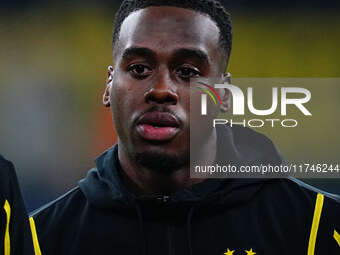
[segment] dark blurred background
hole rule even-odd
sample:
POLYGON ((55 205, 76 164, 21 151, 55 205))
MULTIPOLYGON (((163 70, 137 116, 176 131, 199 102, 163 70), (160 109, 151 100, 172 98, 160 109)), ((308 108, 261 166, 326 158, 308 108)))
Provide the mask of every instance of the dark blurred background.
MULTIPOLYGON (((112 64, 111 40, 114 15, 121 1, 78 1, 0 0, 0 153, 14 162, 25 200, 30 211, 56 198, 76 185, 94 165, 93 159, 115 143, 116 139, 109 110, 100 104, 107 73, 107 66, 112 64)), ((233 77, 318 78, 332 78, 339 77, 340 65, 339 47, 340 43, 340 1, 307 0, 283 1, 266 1, 237 0, 224 2, 231 14, 234 28, 234 43, 229 70, 233 77)), ((339 157, 339 123, 337 120, 331 130, 326 132, 318 127, 308 126, 298 132, 283 132, 279 135, 269 134, 289 161, 297 160, 302 149, 306 155, 311 145, 323 155, 331 151, 337 161, 339 157), (326 141, 333 141, 333 145, 328 147, 326 141), (303 139, 298 137, 303 133, 303 139)), ((326 117, 337 119, 339 115, 339 108, 332 111, 335 116, 328 116, 330 107, 339 107, 340 89, 336 87, 321 97, 317 107, 318 111, 326 117)), ((323 179, 312 179, 307 181, 330 192, 340 193, 340 179, 327 180, 323 179)), ((320 120, 315 117, 314 121, 327 125, 327 120, 320 120)), ((313 93, 312 97, 320 96, 313 93)))

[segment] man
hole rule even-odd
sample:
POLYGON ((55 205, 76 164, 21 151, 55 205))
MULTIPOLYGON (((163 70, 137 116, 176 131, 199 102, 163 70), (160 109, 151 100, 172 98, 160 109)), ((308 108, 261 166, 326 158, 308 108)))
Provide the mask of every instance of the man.
POLYGON ((28 216, 24 202, 22 198, 13 164, 0 156, 0 202, 1 206, 0 215, 0 254, 9 255, 15 254, 18 255, 34 254, 32 238, 28 220, 28 216))
MULTIPOLYGON (((230 74, 225 74, 230 54, 232 33, 229 15, 216 0, 187 1, 153 0, 136 1, 123 1, 116 17, 113 40, 114 68, 109 66, 107 86, 103 98, 104 105, 111 108, 114 123, 119 139, 117 144, 96 159, 96 166, 76 188, 33 214, 36 231, 34 235, 40 243, 39 252, 44 255, 63 254, 231 254, 339 254, 340 250, 340 207, 335 197, 331 198, 290 179, 211 179, 189 179, 190 134, 189 111, 190 83, 191 78, 218 78, 221 83, 230 82, 230 74)), ((204 157, 208 162, 225 161, 236 164, 269 163, 279 165, 284 164, 282 157, 268 138, 247 128, 222 126, 217 129, 197 127, 197 135, 203 137, 197 157, 204 157), (223 144, 227 144, 228 151, 223 151, 223 144)), ((228 91, 221 90, 221 111, 227 111, 230 97, 228 91)))

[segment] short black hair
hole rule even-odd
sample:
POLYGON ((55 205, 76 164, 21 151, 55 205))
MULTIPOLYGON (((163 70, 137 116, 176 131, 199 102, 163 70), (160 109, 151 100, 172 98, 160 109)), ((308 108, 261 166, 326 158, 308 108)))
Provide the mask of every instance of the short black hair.
POLYGON ((232 45, 232 27, 229 13, 224 8, 219 1, 215 0, 124 0, 121 5, 116 15, 114 26, 113 37, 113 48, 115 47, 118 40, 121 27, 124 20, 132 13, 139 10, 154 6, 168 6, 189 9, 196 12, 207 15, 215 22, 220 31, 220 46, 224 51, 226 55, 226 65, 228 63, 231 51, 232 45))

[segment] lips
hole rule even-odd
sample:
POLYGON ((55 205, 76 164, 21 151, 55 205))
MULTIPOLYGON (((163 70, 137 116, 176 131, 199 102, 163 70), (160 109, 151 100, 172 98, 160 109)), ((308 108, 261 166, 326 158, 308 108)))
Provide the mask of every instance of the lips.
POLYGON ((152 141, 164 141, 169 140, 175 136, 179 131, 180 123, 176 117, 169 113, 165 112, 152 112, 144 114, 141 118, 137 123, 137 133, 143 138, 152 141))

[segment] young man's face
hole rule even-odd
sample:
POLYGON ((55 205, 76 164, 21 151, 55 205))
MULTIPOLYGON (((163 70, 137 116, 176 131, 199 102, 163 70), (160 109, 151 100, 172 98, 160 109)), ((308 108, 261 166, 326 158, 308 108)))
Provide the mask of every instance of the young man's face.
POLYGON ((190 78, 199 77, 210 78, 223 76, 223 56, 219 47, 219 29, 211 19, 205 16, 186 9, 171 7, 149 7, 129 15, 122 24, 118 42, 115 48, 114 58, 115 64, 114 70, 110 72, 113 80, 108 86, 106 91, 110 101, 111 108, 116 130, 119 138, 119 147, 143 166, 167 169, 173 169, 188 163, 190 142, 190 124, 189 120, 190 108, 190 78), (161 161, 163 165, 156 165, 161 161))

